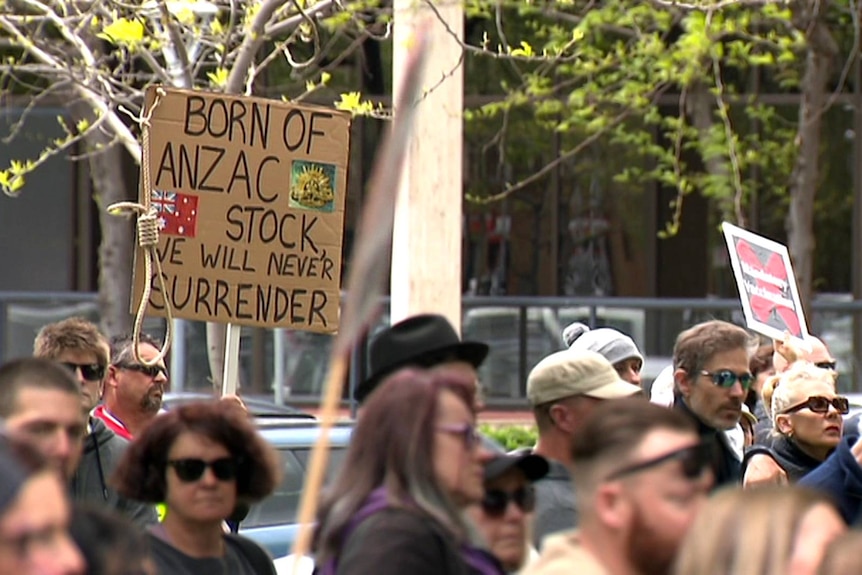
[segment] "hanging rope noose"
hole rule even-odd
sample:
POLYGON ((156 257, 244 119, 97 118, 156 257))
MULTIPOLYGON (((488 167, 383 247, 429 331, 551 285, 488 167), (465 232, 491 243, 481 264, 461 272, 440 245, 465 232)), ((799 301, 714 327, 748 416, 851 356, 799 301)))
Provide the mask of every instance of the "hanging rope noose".
POLYGON ((161 261, 156 252, 159 241, 159 216, 157 211, 151 204, 150 162, 149 143, 152 114, 166 94, 163 88, 157 87, 155 94, 155 98, 151 107, 141 117, 136 119, 141 128, 142 136, 141 188, 143 192, 143 203, 125 201, 112 204, 106 208, 111 215, 136 215, 138 246, 144 259, 144 287, 140 302, 136 311, 133 336, 133 350, 135 361, 147 366, 157 365, 165 357, 170 347, 172 334, 171 326, 173 318, 170 298, 164 296, 164 303, 166 314, 166 333, 164 342, 157 356, 148 362, 140 356, 139 348, 142 325, 145 316, 151 293, 151 283, 153 265, 155 268, 162 294, 167 294, 164 276, 162 272, 161 261))

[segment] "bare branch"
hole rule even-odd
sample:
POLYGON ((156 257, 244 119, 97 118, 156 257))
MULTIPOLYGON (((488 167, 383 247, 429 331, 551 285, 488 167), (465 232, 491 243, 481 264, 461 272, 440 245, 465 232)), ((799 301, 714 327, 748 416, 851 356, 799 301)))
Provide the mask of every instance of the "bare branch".
MULTIPOLYGON (((225 93, 239 93, 246 82, 256 53, 265 39, 266 25, 275 13, 287 0, 263 0, 239 48, 237 57, 233 64, 224 89, 225 93)), ((300 16, 299 21, 303 20, 300 16)))
MULTIPOLYGON (((76 90, 85 102, 100 115, 104 115, 109 128, 114 132, 137 163, 141 162, 141 149, 137 139, 115 113, 111 110, 103 99, 90 87, 81 83, 75 83, 76 90)), ((4 16, 0 16, 0 28, 5 30, 18 41, 20 47, 42 62, 61 70, 65 69, 64 65, 24 36, 19 29, 10 23, 4 16)))
POLYGON ((170 39, 170 43, 165 45, 164 50, 169 50, 175 55, 179 62, 180 81, 183 83, 181 87, 189 89, 193 87, 193 79, 191 75, 191 70, 188 53, 182 38, 174 20, 166 4, 165 0, 158 0, 158 4, 161 24, 170 39))
MULTIPOLYGON (((558 165, 569 160, 582 152, 635 112, 635 108, 626 108, 609 121, 606 126, 587 137, 573 148, 562 153, 556 158, 531 175, 511 185, 505 187, 503 191, 482 199, 480 203, 489 203, 501 200, 516 192, 521 190, 541 179, 558 165)), ((653 99, 657 99, 669 87, 664 85, 653 91, 653 99)))
POLYGON ((720 0, 712 2, 706 1, 701 3, 685 2, 680 2, 676 0, 648 0, 652 4, 663 9, 669 9, 673 8, 681 10, 698 11, 702 11, 706 12, 719 10, 732 7, 749 6, 763 6, 769 4, 786 4, 787 0, 720 0))
MULTIPOLYGON (((300 24, 304 20, 303 16, 297 15, 275 22, 265 27, 264 32, 267 37, 275 37, 290 32, 300 24)), ((336 0, 321 0, 304 11, 307 17, 323 16, 336 9, 340 3, 336 0)))
POLYGON ((8 144, 14 140, 18 135, 23 127, 24 123, 34 108, 38 107, 43 101, 58 92, 67 88, 70 83, 67 81, 58 81, 42 91, 35 94, 29 98, 20 116, 11 126, 9 135, 1 140, 4 144, 8 144))

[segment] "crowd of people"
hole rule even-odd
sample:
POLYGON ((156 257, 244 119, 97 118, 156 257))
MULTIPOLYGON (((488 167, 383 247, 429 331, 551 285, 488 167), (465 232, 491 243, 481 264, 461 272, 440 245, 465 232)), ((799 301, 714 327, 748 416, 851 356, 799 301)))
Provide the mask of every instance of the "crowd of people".
MULTIPOLYGON (((537 444, 508 454, 479 433, 477 423, 484 405, 477 373, 490 351, 484 343, 462 341, 445 317, 423 313, 395 324, 371 339, 369 354, 371 375, 355 391, 360 406, 346 457, 319 500, 311 557, 300 558, 302 567, 321 575, 557 575, 816 575, 862 573, 861 534, 851 530, 862 521, 862 443, 857 422, 843 421, 850 403, 837 392, 836 362, 820 340, 763 342, 741 327, 717 319, 697 324, 677 335, 672 365, 647 391, 641 384, 642 353, 631 338, 613 329, 572 324, 560 335, 567 349, 550 354, 533 367, 525 383, 538 434, 537 444)), ((265 499, 281 482, 279 454, 262 438, 238 397, 192 403, 165 412, 161 402, 170 380, 156 339, 124 337, 109 342, 90 321, 73 318, 43 327, 35 338, 34 355, 0 365, 0 575, 275 575, 279 564, 259 544, 236 533, 236 521, 249 504, 265 499)))

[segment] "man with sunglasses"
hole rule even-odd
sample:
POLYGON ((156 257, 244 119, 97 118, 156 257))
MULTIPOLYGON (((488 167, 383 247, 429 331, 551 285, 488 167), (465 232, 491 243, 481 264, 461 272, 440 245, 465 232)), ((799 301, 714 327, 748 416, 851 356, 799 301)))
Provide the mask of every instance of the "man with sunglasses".
MULTIPOLYGON (((55 361, 69 370, 78 382, 82 421, 86 423, 83 452, 74 473, 65 477, 70 483, 72 496, 75 501, 86 502, 116 510, 142 526, 154 523, 157 517, 153 506, 129 500, 120 496, 108 481, 129 443, 114 433, 99 419, 92 417, 90 413, 99 402, 110 351, 108 343, 95 324, 83 318, 74 317, 62 321, 46 325, 38 333, 34 343, 34 356, 55 361)), ((19 407, 49 412, 50 405, 34 405, 19 407)), ((21 386, 27 387, 26 378, 22 378, 21 386)))
POLYGON ((667 575, 681 542, 696 515, 707 498, 712 481, 709 469, 710 447, 701 442, 693 422, 680 412, 636 398, 627 398, 601 404, 589 415, 573 438, 572 457, 573 478, 578 495, 579 529, 551 536, 545 542, 538 561, 526 570, 526 575, 617 575, 667 575))
POLYGON ((535 553, 528 538, 529 524, 535 505, 535 491, 532 483, 548 474, 549 466, 546 458, 533 454, 514 455, 498 454, 486 463, 484 469, 484 495, 482 501, 468 508, 467 514, 484 537, 490 551, 508 573, 515 573, 524 566, 530 553, 535 553))
POLYGON ((716 487, 741 482, 741 460, 729 442, 725 431, 736 428, 742 415, 742 405, 754 378, 749 369, 749 352, 753 338, 745 329, 719 319, 698 324, 680 333, 675 344, 673 355, 674 381, 675 387, 674 408, 684 414, 697 424, 699 434, 704 442, 712 449, 711 467, 715 480, 716 487))
POLYGON ((105 425, 118 435, 129 440, 141 432, 159 413, 162 407, 162 400, 169 381, 167 370, 163 359, 153 365, 148 365, 158 356, 161 344, 149 335, 141 334, 139 341, 139 357, 146 363, 141 363, 135 358, 133 337, 125 336, 114 338, 111 342, 111 363, 107 370, 102 404, 94 410, 93 415, 103 421, 105 425))
POLYGON ((610 362, 602 355, 594 351, 569 349, 548 355, 536 365, 528 376, 527 395, 533 409, 539 436, 537 444, 533 452, 549 460, 550 472, 535 484, 537 500, 533 529, 533 544, 540 550, 544 536, 574 527, 577 523, 574 493, 570 475, 572 438, 588 415, 602 402, 642 394, 641 387, 622 380, 610 362))
POLYGON ((828 349, 824 342, 819 338, 810 334, 805 339, 810 348, 809 350, 797 349, 793 349, 792 352, 795 358, 788 359, 781 352, 781 345, 776 343, 777 348, 773 355, 773 367, 777 373, 783 372, 789 368, 793 361, 800 360, 806 361, 814 364, 822 369, 837 371, 837 361, 828 349))

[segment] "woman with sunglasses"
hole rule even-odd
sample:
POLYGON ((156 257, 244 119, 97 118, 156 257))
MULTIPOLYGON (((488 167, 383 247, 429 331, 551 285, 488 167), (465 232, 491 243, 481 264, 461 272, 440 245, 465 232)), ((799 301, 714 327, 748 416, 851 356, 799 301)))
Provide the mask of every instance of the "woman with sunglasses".
MULTIPOLYGON (((833 372, 819 368, 807 362, 797 362, 786 371, 777 376, 771 398, 771 410, 773 425, 773 439, 770 445, 757 445, 748 450, 743 461, 744 484, 752 484, 747 465, 754 455, 761 454, 771 457, 781 467, 772 477, 770 482, 782 482, 786 479, 793 484, 821 464, 840 442, 843 430, 843 416, 849 412, 849 401, 844 397, 836 396, 833 372)), ((760 477, 756 483, 769 483, 770 478, 760 477)))
POLYGON ((532 483, 544 477, 549 471, 548 461, 543 457, 535 454, 517 455, 499 454, 486 464, 484 470, 484 495, 480 503, 469 507, 467 514, 483 535, 488 548, 508 573, 516 573, 525 566, 531 555, 535 556, 536 552, 530 543, 529 525, 535 505, 535 494, 532 483))
POLYGON ((118 490, 129 498, 151 503, 164 502, 167 510, 164 521, 150 529, 148 537, 159 575, 273 575, 275 571, 271 559, 265 550, 249 539, 224 532, 223 521, 231 515, 238 504, 257 501, 270 494, 281 479, 278 455, 256 431, 242 410, 226 402, 215 401, 181 406, 156 418, 130 445, 115 475, 118 490))
POLYGON ((481 446, 475 427, 475 381, 461 372, 439 367, 432 370, 403 369, 389 376, 368 399, 356 426, 340 472, 321 504, 315 537, 315 559, 319 575, 502 575, 502 570, 494 557, 478 548, 482 537, 465 520, 462 511, 483 498, 483 465, 490 455, 481 446))

